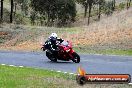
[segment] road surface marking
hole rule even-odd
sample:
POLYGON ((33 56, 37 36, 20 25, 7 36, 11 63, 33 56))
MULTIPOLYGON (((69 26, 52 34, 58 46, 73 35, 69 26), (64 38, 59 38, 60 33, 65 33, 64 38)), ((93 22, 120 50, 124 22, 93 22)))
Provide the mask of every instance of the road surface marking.
POLYGON ((68 74, 73 75, 75 73, 70 73, 68 74))
POLYGON ((132 83, 129 83, 129 85, 132 85, 132 83))
POLYGON ((64 72, 64 74, 67 74, 69 72, 64 72))
MULTIPOLYGON (((77 75, 78 74, 72 73, 65 72, 59 71, 55 71, 57 72, 67 74, 73 75, 77 75)), ((18 66, 12 65, 8 65, 6 66, 15 67, 20 67, 21 68, 25 66, 18 66)), ((7 64, 0 64, 4 66, 5 65, 7 64)), ((51 70, 49 71, 53 71, 55 70, 51 70)))
POLYGON ((62 71, 58 71, 56 72, 60 72, 62 71))
POLYGON ((23 66, 17 66, 20 67, 25 67, 23 66))
POLYGON ((15 65, 14 65, 10 65, 8 66, 15 67, 15 65))
POLYGON ((3 65, 7 65, 5 64, 0 64, 3 65))

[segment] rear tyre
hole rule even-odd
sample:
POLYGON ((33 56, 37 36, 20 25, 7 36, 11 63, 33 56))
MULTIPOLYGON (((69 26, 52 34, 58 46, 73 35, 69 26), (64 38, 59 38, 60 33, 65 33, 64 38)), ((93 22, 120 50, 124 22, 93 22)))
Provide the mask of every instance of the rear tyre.
POLYGON ((57 62, 57 58, 54 57, 53 54, 52 54, 48 52, 46 52, 46 56, 49 57, 47 58, 54 62, 57 62))
POLYGON ((80 56, 75 52, 72 54, 74 58, 72 61, 76 63, 79 63, 80 61, 80 56))

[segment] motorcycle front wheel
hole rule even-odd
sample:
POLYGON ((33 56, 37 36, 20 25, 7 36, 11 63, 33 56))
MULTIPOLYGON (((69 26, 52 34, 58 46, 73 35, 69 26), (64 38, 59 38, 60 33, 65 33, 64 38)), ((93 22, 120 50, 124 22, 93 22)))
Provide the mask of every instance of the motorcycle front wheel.
POLYGON ((72 61, 76 63, 79 63, 80 61, 80 56, 75 52, 72 54, 74 58, 73 59, 72 61))

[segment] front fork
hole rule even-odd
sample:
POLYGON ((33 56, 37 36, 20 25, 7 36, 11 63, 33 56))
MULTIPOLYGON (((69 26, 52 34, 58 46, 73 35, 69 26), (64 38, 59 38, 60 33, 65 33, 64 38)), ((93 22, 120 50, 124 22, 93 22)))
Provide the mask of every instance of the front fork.
POLYGON ((72 59, 74 59, 73 55, 71 55, 75 52, 72 48, 70 52, 69 53, 69 54, 72 59))

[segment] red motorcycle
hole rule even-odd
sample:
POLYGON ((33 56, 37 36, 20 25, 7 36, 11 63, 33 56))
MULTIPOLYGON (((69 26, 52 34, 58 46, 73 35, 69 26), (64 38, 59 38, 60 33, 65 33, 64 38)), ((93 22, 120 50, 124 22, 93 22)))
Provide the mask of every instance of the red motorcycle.
POLYGON ((71 60, 76 63, 79 63, 80 61, 80 56, 72 49, 72 45, 71 42, 67 41, 63 41, 62 43, 58 45, 58 50, 56 54, 53 54, 50 50, 46 49, 45 50, 43 46, 43 50, 47 51, 46 52, 46 55, 48 58, 49 59, 52 61, 57 62, 57 60, 70 61, 71 60))

